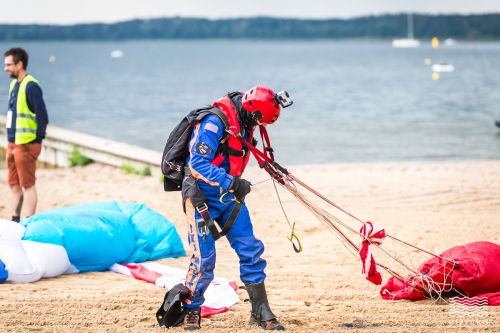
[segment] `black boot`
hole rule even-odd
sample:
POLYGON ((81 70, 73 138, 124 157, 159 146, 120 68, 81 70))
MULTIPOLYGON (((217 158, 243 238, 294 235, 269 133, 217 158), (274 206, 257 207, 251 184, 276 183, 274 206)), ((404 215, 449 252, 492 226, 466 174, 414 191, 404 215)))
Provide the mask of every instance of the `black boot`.
POLYGON ((188 331, 190 331, 197 330, 201 328, 201 312, 199 308, 197 309, 185 310, 186 312, 184 319, 184 329, 188 331))
POLYGON ((284 326, 280 324, 271 310, 268 302, 267 297, 266 291, 264 283, 260 283, 256 284, 246 284, 246 289, 249 295, 252 307, 250 320, 250 324, 255 324, 261 326, 265 330, 285 330, 284 326))

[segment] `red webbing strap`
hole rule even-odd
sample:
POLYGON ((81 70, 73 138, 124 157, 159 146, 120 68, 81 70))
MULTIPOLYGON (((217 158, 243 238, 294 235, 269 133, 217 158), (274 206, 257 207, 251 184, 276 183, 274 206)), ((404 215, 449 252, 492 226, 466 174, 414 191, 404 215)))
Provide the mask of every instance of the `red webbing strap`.
MULTIPOLYGON (((216 166, 219 167, 223 162, 225 158, 222 152, 220 154, 213 159, 211 163, 216 166)), ((243 170, 244 170, 249 160, 250 154, 247 153, 243 158, 242 169, 243 170)), ((249 140, 251 141, 253 137, 253 134, 254 130, 252 129, 249 133, 249 140)))
MULTIPOLYGON (((243 156, 243 161, 242 170, 245 170, 246 166, 247 165, 249 161, 250 154, 248 151, 244 157, 243 156)), ((248 137, 248 141, 252 141, 254 132, 254 129, 252 128, 249 133, 248 137)), ((243 142, 244 144, 244 141, 243 142)))
POLYGON ((266 153, 270 151, 272 152, 272 148, 270 146, 270 140, 265 126, 259 125, 259 129, 262 140, 263 146, 263 151, 258 150, 251 142, 253 135, 253 130, 249 139, 250 140, 243 140, 243 142, 250 150, 256 159, 260 167, 266 162, 272 164, 274 161, 274 155, 268 156, 270 155, 266 153))
POLYGON ((272 162, 274 162, 274 157, 273 150, 270 145, 270 140, 265 126, 259 125, 260 137, 261 135, 262 141, 263 151, 266 156, 272 162))
POLYGON ((222 153, 220 154, 216 157, 213 159, 211 163, 216 166, 219 167, 220 167, 220 166, 224 160, 224 157, 222 153))
POLYGON ((256 148, 250 141, 246 140, 244 140, 244 144, 248 147, 254 156, 258 163, 260 167, 263 167, 263 164, 267 163, 271 163, 274 162, 265 155, 267 154, 265 154, 256 148))
POLYGON ((281 184, 285 184, 284 180, 280 173, 276 171, 274 165, 274 161, 269 158, 266 154, 259 150, 254 146, 249 141, 245 140, 244 143, 250 150, 257 161, 260 167, 264 169, 270 176, 281 184))

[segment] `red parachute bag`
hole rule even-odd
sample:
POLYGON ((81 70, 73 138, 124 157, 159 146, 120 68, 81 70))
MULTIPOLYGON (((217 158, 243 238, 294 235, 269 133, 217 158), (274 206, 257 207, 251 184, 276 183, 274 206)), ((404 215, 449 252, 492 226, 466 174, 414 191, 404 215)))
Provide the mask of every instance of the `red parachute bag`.
MULTIPOLYGON (((451 287, 469 297, 488 297, 488 305, 500 305, 500 246, 491 242, 479 241, 448 249, 439 256, 426 261, 419 267, 418 271, 439 285, 441 289, 447 290, 451 287), (443 258, 453 261, 454 265, 443 258)), ((409 275, 406 282, 392 276, 379 292, 384 299, 391 300, 407 299, 412 300, 422 300, 429 296, 425 290, 429 290, 425 286, 426 281, 417 276, 409 275)))

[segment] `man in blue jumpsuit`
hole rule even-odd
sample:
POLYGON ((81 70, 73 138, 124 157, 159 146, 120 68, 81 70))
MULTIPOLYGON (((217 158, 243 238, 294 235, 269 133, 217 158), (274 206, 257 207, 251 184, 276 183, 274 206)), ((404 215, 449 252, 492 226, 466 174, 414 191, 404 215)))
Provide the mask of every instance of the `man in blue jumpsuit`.
MULTIPOLYGON (((250 322, 258 325, 267 330, 285 330, 269 307, 264 284, 266 262, 261 256, 264 251, 264 244, 255 237, 248 210, 243 200, 251 189, 251 184, 244 179, 230 174, 231 167, 227 152, 220 148, 227 144, 226 131, 223 123, 218 116, 211 114, 202 119, 193 130, 189 147, 189 156, 187 160, 186 177, 183 182, 183 189, 195 183, 203 195, 211 218, 222 228, 229 222, 235 206, 239 204, 239 212, 227 234, 227 240, 240 258, 240 276, 249 294, 252 307, 250 322), (221 151, 225 158, 219 166, 212 164, 215 158, 221 151)), ((205 220, 190 196, 183 191, 183 196, 188 226, 188 238, 192 254, 186 280, 186 286, 192 294, 185 302, 186 315, 184 319, 184 329, 189 330, 200 329, 200 308, 204 301, 204 293, 213 278, 216 259, 215 241, 211 231, 204 224, 205 220)), ((241 138, 249 140, 256 125, 266 126, 279 118, 280 106, 276 99, 276 94, 269 88, 257 86, 244 93, 232 93, 224 98, 229 98, 233 109, 237 113, 241 138)))

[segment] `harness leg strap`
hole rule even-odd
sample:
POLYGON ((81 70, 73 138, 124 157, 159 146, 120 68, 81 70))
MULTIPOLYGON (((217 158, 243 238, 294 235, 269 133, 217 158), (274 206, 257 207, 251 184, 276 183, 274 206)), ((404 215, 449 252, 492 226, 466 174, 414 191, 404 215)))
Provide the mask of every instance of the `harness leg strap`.
POLYGON ((196 207, 196 209, 202 217, 204 221, 201 225, 203 238, 205 239, 206 235, 206 228, 208 228, 212 236, 215 241, 226 235, 230 230, 237 218, 240 212, 242 206, 242 202, 236 202, 223 228, 219 231, 216 224, 210 216, 207 204, 205 203, 196 207))
POLYGON ((203 223, 200 223, 199 226, 201 227, 203 239, 204 241, 206 238, 206 229, 208 228, 214 240, 218 240, 222 235, 219 232, 214 222, 209 213, 208 204, 204 203, 196 207, 196 209, 203 219, 203 223))

